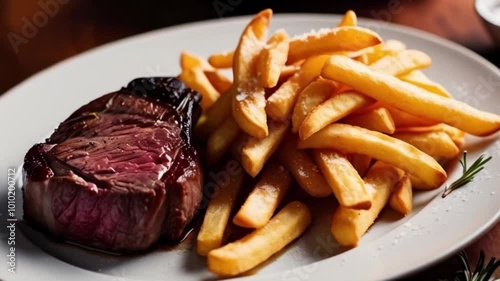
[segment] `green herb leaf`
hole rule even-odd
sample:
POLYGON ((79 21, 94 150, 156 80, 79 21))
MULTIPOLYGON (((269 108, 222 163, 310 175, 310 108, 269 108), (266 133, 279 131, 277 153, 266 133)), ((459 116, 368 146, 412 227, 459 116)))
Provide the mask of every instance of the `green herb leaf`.
POLYGON ((482 154, 468 169, 467 164, 467 151, 464 152, 461 160, 460 158, 460 163, 463 169, 463 175, 458 179, 450 185, 445 188, 442 198, 444 198, 452 192, 457 189, 467 184, 473 180, 475 175, 484 169, 485 164, 492 159, 492 155, 486 158, 482 154))
POLYGON ((483 250, 480 252, 480 256, 478 262, 474 271, 472 271, 469 265, 469 261, 468 257, 466 253, 462 251, 459 253, 459 257, 461 260, 464 267, 463 270, 458 271, 452 280, 457 281, 489 281, 495 272, 500 266, 500 261, 492 257, 486 266, 484 265, 485 257, 483 250))

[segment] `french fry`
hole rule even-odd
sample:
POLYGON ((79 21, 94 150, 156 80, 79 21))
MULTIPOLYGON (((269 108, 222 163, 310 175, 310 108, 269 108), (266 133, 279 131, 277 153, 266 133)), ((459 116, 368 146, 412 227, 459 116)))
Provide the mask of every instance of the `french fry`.
POLYGON ((244 173, 242 172, 235 175, 231 175, 225 184, 218 186, 219 188, 218 194, 211 199, 207 208, 201 228, 197 237, 197 251, 199 255, 206 256, 211 250, 221 247, 223 236, 237 195, 242 185, 244 177, 244 173))
POLYGON ((336 88, 336 84, 332 83, 328 80, 320 78, 312 82, 306 87, 300 93, 298 97, 292 114, 292 132, 297 132, 305 118, 319 105, 331 97, 336 88))
POLYGON ((411 175, 409 175, 409 176, 411 183, 413 189, 422 190, 428 190, 435 189, 434 187, 424 182, 419 178, 415 176, 411 175))
POLYGON ((387 109, 382 107, 362 114, 348 117, 343 119, 342 122, 348 124, 365 128, 371 130, 380 132, 390 134, 394 133, 395 129, 395 125, 391 115, 387 109))
POLYGON ((392 209, 403 215, 407 215, 411 212, 413 203, 412 188, 412 184, 409 175, 405 174, 399 181, 396 185, 391 195, 390 194, 389 204, 392 209))
POLYGON ((245 29, 242 34, 234 55, 233 64, 234 87, 236 88, 236 93, 233 97, 232 102, 232 114, 235 120, 243 131, 252 136, 258 138, 265 138, 268 134, 267 118, 265 108, 266 104, 264 88, 260 84, 255 81, 255 65, 259 55, 263 49, 264 44, 272 13, 271 9, 266 9, 255 16, 245 29))
POLYGON ((366 54, 362 54, 362 55, 355 57, 354 59, 364 64, 368 65, 370 63, 368 59, 368 56, 366 54))
POLYGON ((357 24, 357 17, 354 11, 350 10, 348 10, 345 14, 338 26, 340 27, 345 26, 356 26, 357 24))
POLYGON ((400 170, 392 166, 377 161, 364 178, 365 183, 372 191, 372 207, 368 210, 357 210, 339 206, 334 212, 331 221, 331 233, 339 244, 343 246, 356 246, 364 234, 373 223, 381 211, 388 201, 391 191, 400 179, 400 170))
POLYGON ((292 112, 295 103, 298 95, 309 83, 318 77, 325 62, 329 56, 316 56, 318 57, 313 57, 305 61, 298 72, 280 86, 267 100, 266 111, 270 117, 276 120, 284 120, 288 118, 292 112))
POLYGON ((399 77, 401 80, 422 88, 428 91, 439 95, 445 97, 452 98, 451 94, 441 85, 431 80, 422 72, 418 70, 415 70, 411 72, 400 76, 399 77))
POLYGON ((242 151, 245 146, 245 145, 247 142, 251 137, 244 133, 242 133, 233 143, 230 148, 230 154, 234 159, 240 163, 241 163, 241 159, 242 151))
POLYGON ((311 222, 311 215, 309 210, 306 205, 297 201, 293 201, 287 205, 281 210, 263 227, 252 232, 241 239, 226 245, 218 249, 213 250, 208 254, 207 261, 209 270, 221 276, 232 276, 249 270, 260 264, 279 251, 298 237, 303 233, 311 222))
POLYGON ((431 186, 437 188, 446 180, 447 174, 435 159, 409 144, 405 142, 378 132, 368 130, 358 127, 345 124, 334 123, 329 125, 307 139, 303 140, 299 139, 298 144, 299 148, 325 148, 336 149, 348 153, 356 153, 363 154, 392 165, 418 177, 431 186))
POLYGON ((309 58, 313 56, 329 54, 336 52, 351 51, 356 51, 379 44, 383 41, 378 34, 368 29, 354 26, 345 26, 322 30, 317 32, 309 33, 290 39, 287 64, 291 64, 300 60, 309 58))
POLYGON ((362 179, 344 154, 333 150, 313 150, 313 157, 320 170, 331 188, 340 205, 348 208, 359 209, 370 209, 371 205, 371 194, 368 192, 362 179))
POLYGON ((293 179, 290 173, 281 165, 273 163, 269 163, 264 169, 261 177, 233 219, 233 223, 242 227, 251 228, 261 228, 268 222, 291 186, 293 179))
POLYGON ((343 92, 335 95, 318 106, 305 118, 300 127, 298 132, 301 139, 306 139, 326 126, 343 118, 353 112, 363 107, 374 103, 373 99, 366 96, 355 91, 349 91, 347 92, 343 92))
POLYGON ((431 58, 426 54, 420 51, 416 50, 404 50, 387 55, 374 62, 370 64, 370 68, 375 71, 384 72, 396 76, 403 75, 416 70, 429 67, 431 64, 431 58))
POLYGON ((209 63, 209 62, 202 58, 192 53, 186 51, 182 51, 180 57, 180 61, 181 69, 184 71, 192 69, 197 68, 204 70, 214 70, 212 66, 209 63))
POLYGON ((218 92, 222 94, 227 93, 230 89, 232 85, 232 81, 221 73, 220 71, 214 70, 212 71, 204 71, 204 73, 207 78, 213 86, 218 92))
POLYGON ((300 68, 300 67, 293 65, 285 65, 281 70, 280 76, 279 79, 278 84, 282 84, 280 83, 283 82, 287 80, 296 73, 297 73, 300 68))
POLYGON ((283 29, 279 29, 273 34, 268 41, 268 44, 261 52, 257 62, 257 76, 260 82, 263 87, 271 88, 277 85, 282 69, 285 65, 287 58, 289 45, 288 42, 288 35, 283 29))
POLYGON ((233 65, 233 61, 234 51, 226 51, 228 52, 223 52, 215 54, 209 56, 208 61, 210 65, 216 68, 231 68, 233 65))
POLYGON ((465 103, 436 95, 421 88, 384 73, 373 71, 367 66, 346 57, 338 56, 333 56, 326 62, 322 72, 322 76, 347 85, 360 92, 382 101, 397 108, 418 116, 445 123, 471 134, 479 136, 484 136, 492 134, 500 130, 500 116, 492 113, 481 111, 465 103))
POLYGON ((392 135, 395 138, 399 139, 408 143, 414 146, 420 150, 431 156, 436 158, 440 157, 449 158, 447 159, 457 156, 460 151, 448 134, 442 131, 429 131, 431 132, 409 133, 396 133, 392 135))
POLYGON ((207 109, 211 107, 215 101, 219 98, 220 94, 213 86, 208 79, 201 68, 194 68, 182 71, 179 77, 179 79, 183 82, 189 87, 199 92, 202 96, 201 105, 203 109, 207 109))
POLYGON ((234 119, 229 116, 217 129, 213 131, 213 132, 208 139, 207 144, 206 154, 207 164, 210 166, 214 164, 230 149, 231 145, 239 136, 241 131, 234 119))
POLYGON ((262 169, 265 163, 276 150, 284 138, 289 128, 289 121, 285 121, 283 122, 270 122, 269 130, 269 134, 267 137, 259 139, 254 137, 250 137, 245 144, 242 150, 241 163, 246 172, 254 178, 262 169))
POLYGON ((370 167, 372 160, 372 158, 366 155, 360 154, 356 154, 356 153, 350 155, 350 161, 352 165, 361 177, 363 177, 366 173, 370 167))
POLYGON ((441 130, 447 134, 452 140, 459 149, 462 149, 465 145, 465 133, 462 131, 458 129, 448 125, 442 123, 437 125, 438 129, 441 130))
POLYGON ((395 53, 406 49, 406 45, 400 41, 396 40, 387 40, 381 44, 361 50, 359 52, 366 55, 367 64, 370 64, 374 62, 387 55, 393 54, 395 53))
POLYGON ((206 71, 215 71, 211 65, 205 60, 200 57, 185 51, 181 53, 180 60, 181 67, 182 71, 179 77, 187 86, 199 92, 203 96, 201 103, 202 108, 205 109, 209 108, 220 96, 220 92, 213 86, 211 82, 205 74, 206 71))
POLYGON ((400 128, 410 127, 427 126, 431 126, 437 124, 438 122, 428 119, 410 114, 406 112, 393 107, 388 105, 382 105, 387 109, 391 115, 395 126, 397 131, 400 128))
POLYGON ((234 88, 231 88, 229 92, 221 96, 209 109, 203 116, 203 121, 198 122, 195 128, 195 134, 198 139, 202 140, 206 140, 210 135, 228 116, 231 112, 231 107, 232 97, 235 95, 234 88))
POLYGON ((352 52, 346 52, 344 55, 348 57, 356 59, 364 64, 368 65, 380 59, 385 56, 393 54, 406 49, 406 45, 400 41, 396 40, 388 40, 380 44, 362 49, 358 51, 352 52), (361 59, 360 57, 365 57, 361 59))
POLYGON ((395 131, 398 133, 421 133, 426 132, 441 131, 446 133, 452 139, 456 146, 460 149, 465 145, 465 133, 457 128, 441 123, 440 123, 432 126, 413 127, 409 127, 399 128, 395 131))
MULTIPOLYGON (((380 108, 385 107, 385 106, 382 102, 376 101, 375 102, 371 104, 368 106, 363 107, 358 110, 357 110, 348 116, 355 116, 364 114, 369 112, 380 108)), ((351 89, 350 89, 351 91, 353 90, 351 89)))
POLYGON ((297 147, 297 139, 296 135, 289 133, 285 140, 282 143, 277 152, 279 161, 290 171, 299 185, 309 194, 314 197, 325 197, 332 194, 332 190, 321 173, 318 167, 314 162, 310 155, 304 150, 299 150, 297 147))

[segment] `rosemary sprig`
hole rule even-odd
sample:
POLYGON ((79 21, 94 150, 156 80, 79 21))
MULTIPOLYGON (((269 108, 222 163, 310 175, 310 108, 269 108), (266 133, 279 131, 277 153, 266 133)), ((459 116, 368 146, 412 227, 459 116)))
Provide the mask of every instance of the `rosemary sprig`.
POLYGON ((500 265, 500 261, 493 257, 490 260, 486 266, 484 262, 485 260, 485 256, 483 251, 480 252, 480 256, 477 264, 474 271, 472 271, 469 265, 469 260, 467 254, 463 251, 459 253, 459 258, 461 259, 464 269, 458 271, 452 280, 455 281, 489 281, 497 269, 500 265))
POLYGON ((468 169, 467 164, 467 151, 464 152, 461 160, 460 158, 460 163, 463 169, 463 175, 458 179, 450 185, 445 188, 442 198, 444 198, 452 192, 457 189, 467 184, 473 180, 475 175, 481 171, 486 163, 492 159, 492 155, 486 158, 482 154, 468 169))

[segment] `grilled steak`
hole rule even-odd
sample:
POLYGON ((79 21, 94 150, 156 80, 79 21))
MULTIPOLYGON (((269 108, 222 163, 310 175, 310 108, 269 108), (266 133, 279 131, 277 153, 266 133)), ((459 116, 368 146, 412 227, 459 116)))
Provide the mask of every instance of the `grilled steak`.
POLYGON ((131 81, 127 87, 99 98, 80 108, 64 121, 44 143, 34 145, 25 156, 24 170, 24 218, 44 228, 58 237, 100 249, 124 252, 146 249, 162 237, 173 243, 181 238, 185 229, 197 210, 202 196, 202 172, 197 153, 191 142, 191 130, 200 113, 199 102, 201 97, 175 78, 141 78, 131 81))

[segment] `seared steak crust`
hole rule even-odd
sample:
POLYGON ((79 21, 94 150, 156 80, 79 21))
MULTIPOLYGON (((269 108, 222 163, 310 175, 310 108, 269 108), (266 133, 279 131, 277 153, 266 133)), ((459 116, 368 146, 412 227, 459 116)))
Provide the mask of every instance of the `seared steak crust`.
POLYGON ((188 88, 176 78, 143 78, 134 80, 119 91, 105 95, 83 106, 66 119, 44 143, 34 145, 26 154, 24 166, 24 215, 26 220, 33 222, 59 237, 89 246, 112 251, 133 251, 148 248, 161 236, 172 242, 179 240, 198 208, 202 194, 202 173, 198 155, 191 142, 191 130, 200 113, 200 96, 188 88))

